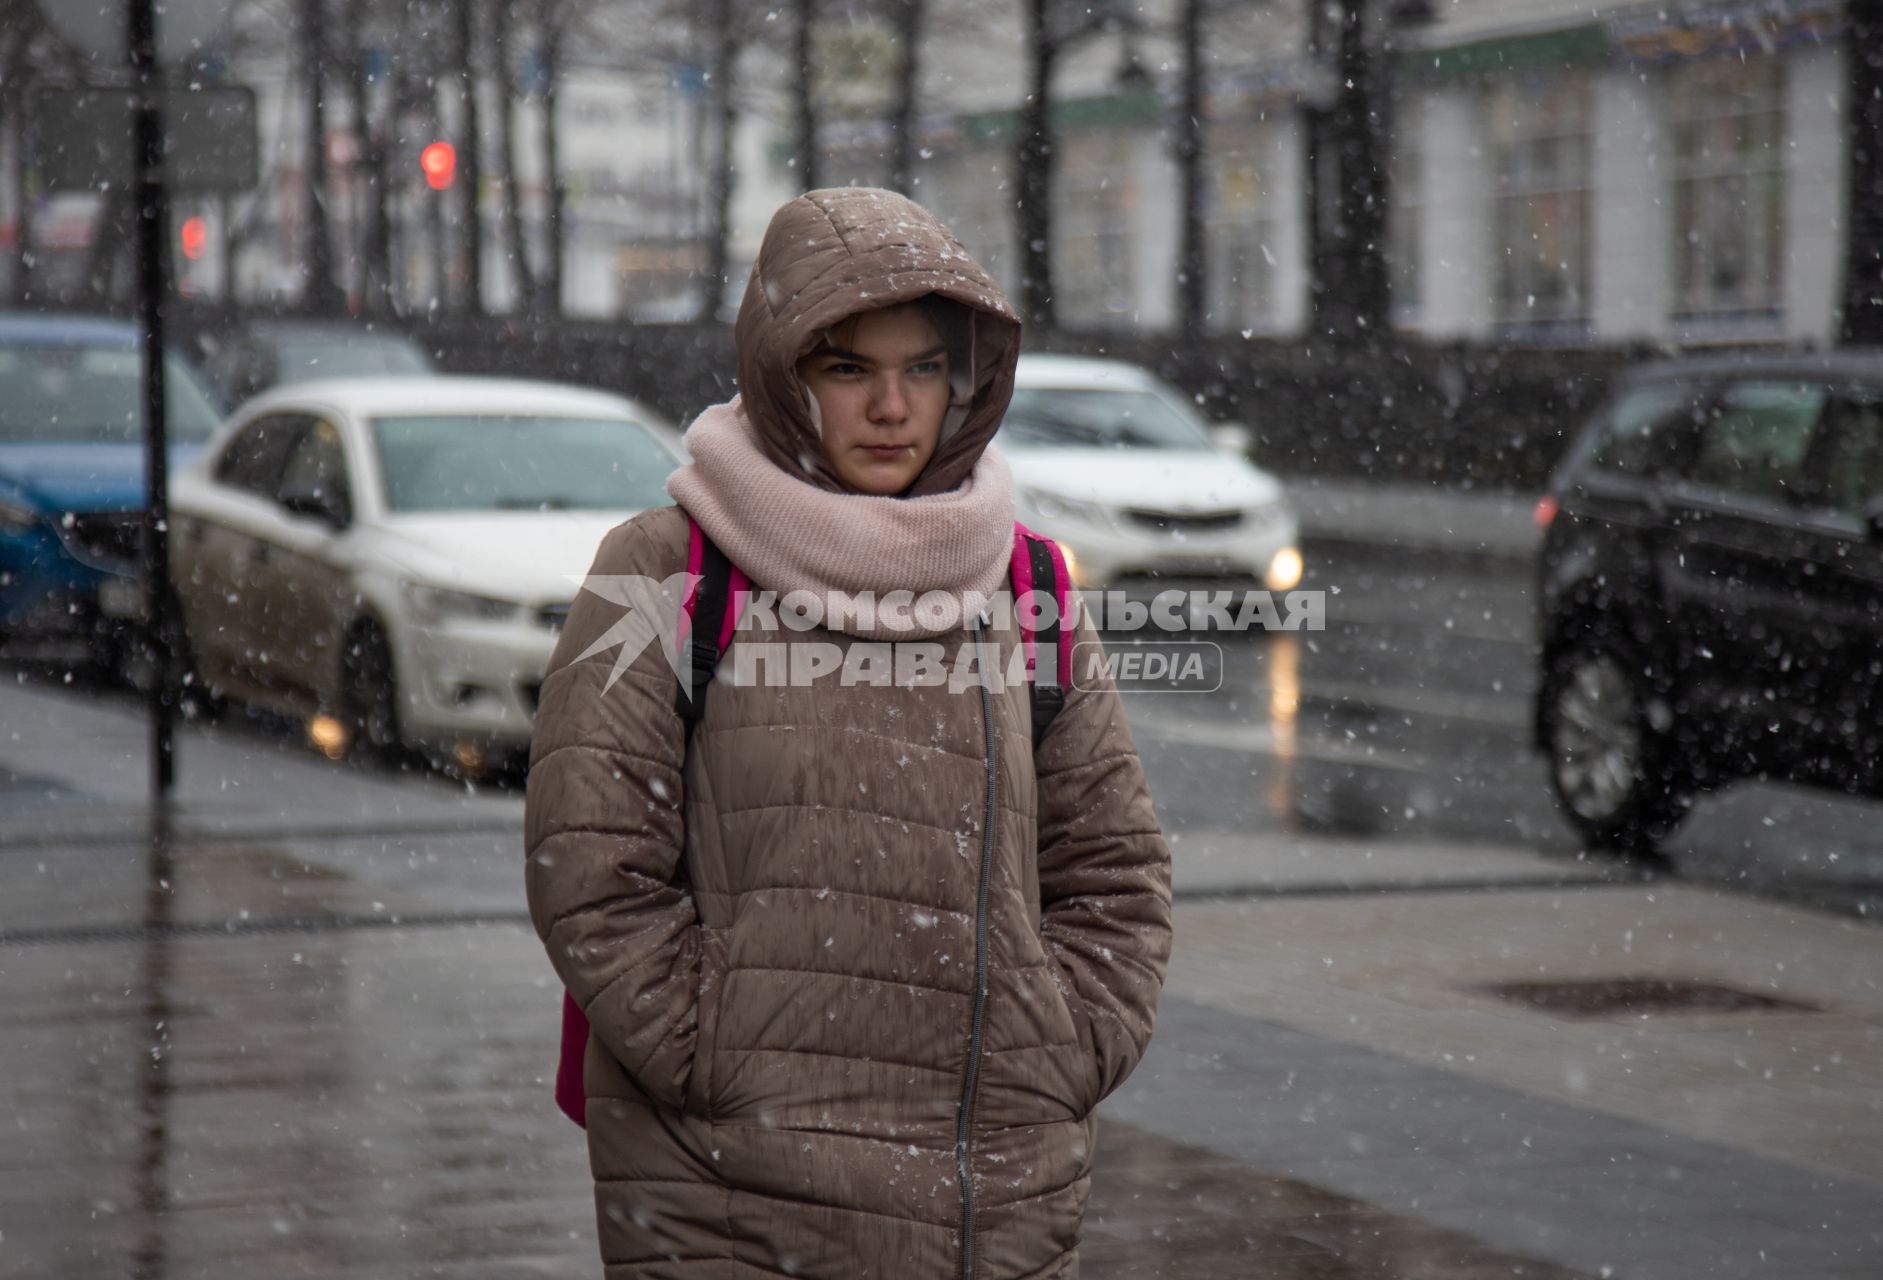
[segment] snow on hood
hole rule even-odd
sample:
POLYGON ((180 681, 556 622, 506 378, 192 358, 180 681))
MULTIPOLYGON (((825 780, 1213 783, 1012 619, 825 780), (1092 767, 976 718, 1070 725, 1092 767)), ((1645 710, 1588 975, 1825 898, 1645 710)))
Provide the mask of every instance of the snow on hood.
POLYGON ((1010 444, 1004 449, 1019 489, 1037 489, 1068 499, 1115 508, 1132 508, 1180 513, 1243 509, 1270 504, 1283 498, 1280 481, 1239 458, 1207 450, 1020 448, 1010 444))
POLYGON ((535 604, 573 600, 605 534, 634 513, 597 511, 551 512, 472 512, 402 514, 387 518, 383 527, 389 538, 385 551, 411 574, 431 585, 535 604))

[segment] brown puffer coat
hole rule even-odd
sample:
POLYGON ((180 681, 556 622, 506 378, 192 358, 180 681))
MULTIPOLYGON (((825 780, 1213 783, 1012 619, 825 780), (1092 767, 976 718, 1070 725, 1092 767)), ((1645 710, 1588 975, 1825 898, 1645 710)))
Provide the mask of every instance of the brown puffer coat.
MULTIPOLYGON (((947 686, 753 688, 717 683, 689 743, 675 706, 676 676, 653 645, 609 688, 615 649, 577 660, 622 612, 587 592, 577 600, 542 690, 528 794, 527 883, 531 911, 555 968, 593 1024, 586 1070, 590 1151, 606 1275, 628 1277, 1016 1278, 1077 1276, 1076 1246, 1094 1152, 1093 1109, 1136 1065, 1148 1040, 1170 943, 1169 858, 1115 690, 1074 690, 1035 752, 1026 687, 952 692, 947 686)), ((635 518, 607 536, 591 572, 669 578, 686 564, 686 518, 672 507, 635 518)), ((932 280, 891 280, 833 252, 824 269, 847 276, 851 311, 936 289, 932 280)), ((986 378, 999 403, 950 464, 984 449, 1012 384, 1012 343, 986 378)), ((997 625, 977 638, 1006 656, 1019 637, 997 625)), ((816 629, 789 639, 851 645, 853 637, 816 629)), ((797 445, 775 418, 757 418, 786 451, 797 445)), ((938 638, 948 652, 976 639, 965 630, 938 638)))

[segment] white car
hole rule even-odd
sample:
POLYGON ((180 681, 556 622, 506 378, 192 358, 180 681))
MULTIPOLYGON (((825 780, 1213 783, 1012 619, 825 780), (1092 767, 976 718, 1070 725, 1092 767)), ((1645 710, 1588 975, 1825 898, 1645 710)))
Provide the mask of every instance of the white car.
POLYGON ((997 439, 1014 472, 1020 521, 1061 543, 1076 585, 1148 595, 1167 589, 1293 590, 1302 577, 1297 520, 1278 480, 1245 460, 1234 428, 1219 442, 1181 393, 1138 366, 1111 360, 1049 355, 1021 356, 1014 394, 997 439))
POLYGON ((605 532, 631 514, 668 502, 663 482, 683 460, 668 425, 632 401, 597 391, 477 377, 333 379, 284 387, 245 404, 190 468, 173 478, 171 560, 195 680, 205 689, 304 720, 317 744, 336 754, 353 740, 375 747, 416 746, 472 766, 527 748, 539 686, 562 621, 605 532))

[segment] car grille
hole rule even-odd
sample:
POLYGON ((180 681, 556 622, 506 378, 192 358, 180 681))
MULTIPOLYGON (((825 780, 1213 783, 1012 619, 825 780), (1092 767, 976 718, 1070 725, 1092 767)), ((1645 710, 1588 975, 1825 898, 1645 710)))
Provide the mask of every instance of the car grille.
POLYGON ((1124 513, 1128 520, 1141 527, 1161 532, 1192 534, 1223 532, 1239 527, 1244 522, 1245 512, 1237 510, 1179 513, 1140 509, 1127 509, 1124 513))
POLYGON ((571 608, 570 603, 558 603, 543 606, 538 609, 536 617, 539 625, 552 630, 560 630, 565 624, 571 608))
POLYGON ((61 520, 59 526, 62 537, 73 554, 87 561, 126 565, 135 564, 141 556, 143 516, 141 510, 71 513, 61 520))

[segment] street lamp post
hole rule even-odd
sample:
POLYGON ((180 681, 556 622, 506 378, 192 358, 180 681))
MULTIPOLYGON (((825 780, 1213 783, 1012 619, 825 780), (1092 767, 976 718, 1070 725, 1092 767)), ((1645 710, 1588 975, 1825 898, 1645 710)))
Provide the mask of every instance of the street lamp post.
POLYGON ((174 783, 174 717, 179 685, 174 639, 176 611, 169 573, 163 299, 168 287, 167 255, 168 195, 164 175, 162 104, 159 91, 155 0, 129 0, 127 38, 134 92, 133 149, 139 318, 141 326, 146 459, 146 506, 142 551, 148 637, 156 673, 150 691, 153 816, 159 841, 167 832, 169 799, 174 783))

